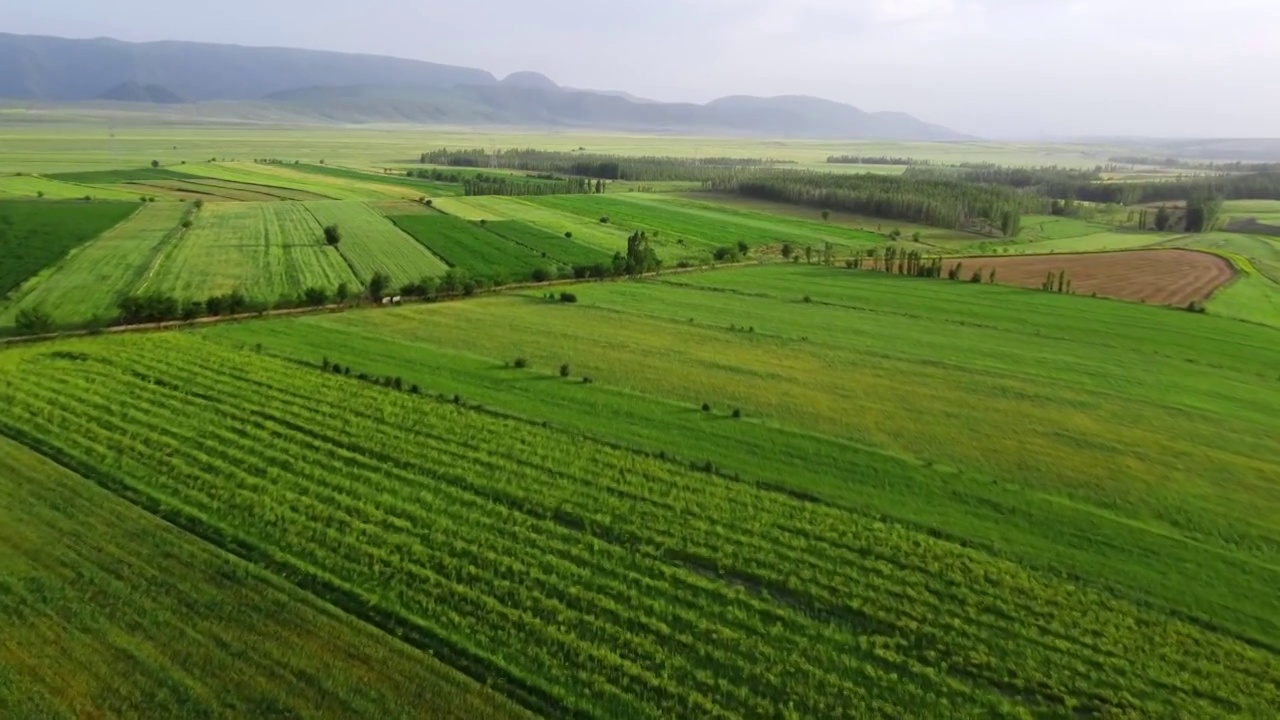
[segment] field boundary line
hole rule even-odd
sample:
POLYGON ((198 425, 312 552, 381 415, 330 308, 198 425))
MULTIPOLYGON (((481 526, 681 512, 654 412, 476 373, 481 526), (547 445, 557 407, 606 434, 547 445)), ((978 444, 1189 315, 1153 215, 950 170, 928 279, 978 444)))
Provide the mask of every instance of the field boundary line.
POLYGON ((188 228, 183 227, 183 223, 190 220, 193 224, 200 210, 192 204, 188 209, 183 218, 161 241, 154 249, 145 269, 138 273, 133 284, 133 292, 143 292, 154 278, 156 273, 185 236, 188 228))

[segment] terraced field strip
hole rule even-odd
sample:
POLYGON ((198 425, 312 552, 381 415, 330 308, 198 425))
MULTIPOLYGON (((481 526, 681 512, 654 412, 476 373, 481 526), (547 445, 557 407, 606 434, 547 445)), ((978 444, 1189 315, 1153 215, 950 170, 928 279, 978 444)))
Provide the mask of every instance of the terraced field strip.
MULTIPOLYGON (((801 219, 738 207, 728 207, 720 204, 692 199, 687 195, 639 193, 630 193, 618 196, 622 200, 652 207, 676 209, 691 216, 717 222, 727 222, 743 228, 742 232, 751 233, 761 242, 771 244, 790 241, 799 245, 819 245, 825 241, 837 246, 856 248, 884 242, 886 235, 859 228, 852 228, 821 221, 819 213, 814 213, 813 219, 801 219)), ((886 233, 896 224, 886 223, 886 233)))
POLYGON ((321 198, 345 200, 369 200, 415 198, 422 194, 410 189, 403 189, 389 185, 338 178, 289 170, 289 166, 251 163, 206 163, 181 166, 182 172, 206 178, 269 187, 289 189, 312 193, 321 198))
POLYGON ((33 176, 9 176, 0 178, 0 198, 11 199, 37 199, 41 197, 52 200, 78 200, 88 196, 96 200, 139 201, 139 193, 113 188, 96 187, 33 176))
POLYGON ((265 200, 288 200, 301 201, 326 199, 326 196, 312 192, 287 188, 259 185, 216 179, 187 180, 187 185, 196 188, 209 188, 212 192, 227 191, 244 193, 261 194, 265 200))
POLYGON ((27 280, 58 261, 70 251, 124 220, 140 208, 140 203, 114 203, 0 201, 0 298, 4 297, 27 280))
POLYGON ((834 225, 825 225, 733 208, 723 208, 673 197, 641 193, 632 193, 618 196, 549 196, 526 199, 534 204, 595 219, 608 218, 609 223, 630 232, 644 229, 661 254, 668 257, 705 255, 714 249, 743 241, 753 246, 792 242, 799 245, 820 245, 826 241, 844 247, 867 247, 884 240, 880 235, 834 225))
POLYGON ((1039 289, 1049 273, 1065 272, 1074 293, 1168 305, 1181 306, 1193 301, 1204 301, 1218 288, 1235 276, 1236 270, 1228 260, 1212 254, 1183 250, 1146 250, 1140 251, 1083 254, 1037 255, 1013 257, 974 257, 948 260, 944 264, 944 276, 954 265, 963 264, 961 280, 968 280, 972 272, 981 270, 984 281, 991 270, 996 269, 996 282, 1039 289))
POLYGON ((117 186, 134 189, 141 194, 153 194, 190 201, 200 200, 211 201, 271 201, 274 197, 258 192, 248 192, 217 188, 206 185, 201 185, 185 181, 156 180, 145 182, 132 182, 117 186))
POLYGON ((1023 217, 1019 239, 1030 241, 1053 240, 1082 237, 1095 234, 1110 232, 1114 229, 1107 225, 1074 218, 1048 215, 1041 216, 1029 215, 1023 217))
POLYGON ((91 241, 73 250, 55 270, 0 313, 0 324, 11 323, 15 314, 24 308, 41 309, 49 313, 57 323, 76 323, 98 318, 110 318, 116 316, 118 301, 140 285, 154 259, 158 257, 167 243, 175 242, 182 231, 180 224, 192 207, 179 203, 149 203, 140 207, 135 214, 91 241))
POLYGON ((599 223, 597 218, 589 218, 573 213, 545 207, 520 198, 493 196, 477 196, 475 197, 443 198, 434 200, 434 206, 443 212, 468 220, 479 221, 519 220, 560 236, 567 232, 572 232, 574 241, 592 247, 612 257, 614 252, 626 252, 627 238, 631 231, 624 231, 621 227, 599 223))
POLYGON ((1138 231, 1116 231, 1092 233, 1079 236, 1029 242, 1017 242, 1004 245, 1004 250, 1011 254, 1043 255, 1061 253, 1081 253, 1105 251, 1131 250, 1156 246, 1177 236, 1161 233, 1138 231))
POLYGON ((305 164, 288 165, 288 170, 318 175, 337 180, 366 184, 371 183, 390 186, 397 192, 412 193, 431 198, 458 195, 463 194, 463 186, 459 183, 436 182, 408 177, 402 172, 398 174, 391 174, 367 172, 346 168, 305 164))
POLYGON ((440 213, 421 215, 398 215, 390 218, 397 226, 452 266, 463 269, 477 277, 500 277, 510 280, 527 278, 535 269, 547 267, 547 261, 530 250, 488 231, 478 224, 440 213))
POLYGON ((116 337, 15 349, 0 354, 0 428, 84 475, 262 562, 422 647, 543 714, 559 717, 764 717, 784 708, 801 717, 972 715, 1007 718, 1061 713, 1202 716, 1265 713, 1280 702, 1280 660, 1271 651, 899 525, 595 442, 576 435, 334 376, 262 355, 216 346, 191 333, 116 337))
POLYGON ((336 249, 346 260, 361 283, 367 283, 377 271, 389 274, 394 288, 429 277, 443 275, 449 267, 446 263, 380 213, 365 203, 349 201, 317 201, 304 204, 321 226, 336 225, 341 229, 342 239, 336 249))
POLYGON ((271 301, 284 297, 293 297, 312 285, 330 290, 344 282, 354 286, 358 282, 338 251, 323 242, 321 226, 301 203, 273 202, 269 203, 210 203, 201 210, 194 224, 166 256, 146 285, 147 290, 170 294, 185 300, 202 300, 208 297, 238 291, 253 299, 271 301))
POLYGON ((0 435, 0 625, 0 704, 8 718, 169 717, 237 718, 277 714, 293 717, 389 717, 409 713, 428 718, 526 717, 509 703, 442 664, 324 605, 306 593, 154 517, 86 480, 0 435))
POLYGON ((525 247, 545 258, 570 266, 593 265, 597 263, 608 263, 613 256, 600 250, 574 241, 573 239, 555 235, 547 231, 524 222, 507 220, 487 223, 485 228, 505 239, 525 247))

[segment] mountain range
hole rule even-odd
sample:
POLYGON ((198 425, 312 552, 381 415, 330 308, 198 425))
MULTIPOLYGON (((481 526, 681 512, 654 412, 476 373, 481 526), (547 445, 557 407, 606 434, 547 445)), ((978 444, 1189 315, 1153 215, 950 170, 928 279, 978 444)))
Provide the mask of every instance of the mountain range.
POLYGON ((527 127, 574 127, 659 132, 689 131, 790 137, 944 141, 970 138, 903 113, 862 111, 855 107, 813 97, 725 97, 705 104, 656 102, 622 92, 566 89, 538 72, 516 72, 500 80, 484 70, 389 57, 320 51, 171 41, 132 43, 103 38, 85 40, 0 33, 0 98, 55 103, 115 102, 174 105, 188 102, 196 114, 201 103, 216 103, 220 118, 241 104, 247 116, 273 109, 290 118, 339 123, 385 122, 513 125, 527 127))

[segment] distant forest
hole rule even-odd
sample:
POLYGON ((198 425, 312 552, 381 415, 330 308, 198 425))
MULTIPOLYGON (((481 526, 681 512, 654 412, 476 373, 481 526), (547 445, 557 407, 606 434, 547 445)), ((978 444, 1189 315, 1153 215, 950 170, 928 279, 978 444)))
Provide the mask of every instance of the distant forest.
POLYGON ((720 157, 688 158, 651 156, 636 157, 578 152, 564 152, 529 149, 504 149, 493 152, 482 149, 442 149, 423 153, 418 160, 423 164, 463 168, 496 168, 579 176, 610 181, 636 181, 640 182, 681 181, 703 182, 721 178, 745 170, 784 165, 788 162, 760 159, 720 157))

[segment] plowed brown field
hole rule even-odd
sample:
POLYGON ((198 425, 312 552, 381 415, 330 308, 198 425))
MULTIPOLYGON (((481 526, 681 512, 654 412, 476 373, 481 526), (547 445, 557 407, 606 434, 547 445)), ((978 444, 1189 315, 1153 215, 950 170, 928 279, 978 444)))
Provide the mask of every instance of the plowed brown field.
POLYGON ((1206 300, 1213 291, 1232 278, 1236 272, 1229 260, 1207 253, 1177 249, 1158 250, 1098 253, 959 258, 944 263, 944 276, 956 262, 963 262, 961 280, 968 280, 974 271, 980 269, 985 283, 992 268, 996 268, 996 282, 1039 289, 1049 273, 1065 271, 1074 293, 1161 304, 1179 305, 1206 300))

